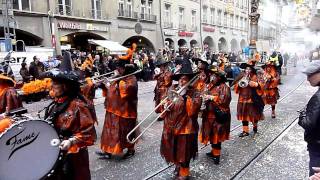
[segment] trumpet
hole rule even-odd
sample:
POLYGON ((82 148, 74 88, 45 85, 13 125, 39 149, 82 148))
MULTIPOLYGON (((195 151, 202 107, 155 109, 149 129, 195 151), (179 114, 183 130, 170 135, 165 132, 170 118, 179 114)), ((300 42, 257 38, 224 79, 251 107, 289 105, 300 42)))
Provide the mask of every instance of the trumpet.
POLYGON ((193 84, 199 77, 199 75, 194 76, 189 82, 182 87, 180 88, 176 91, 173 90, 171 91, 175 96, 170 104, 166 105, 166 106, 165 110, 158 115, 142 132, 141 130, 141 133, 131 140, 130 141, 130 136, 149 118, 155 111, 157 109, 162 105, 163 105, 168 102, 168 96, 161 101, 155 108, 153 111, 152 111, 142 120, 128 133, 126 137, 128 142, 133 144, 140 138, 141 138, 144 133, 160 118, 164 113, 168 111, 171 106, 178 100, 178 96, 189 86, 193 84))
POLYGON ((239 87, 244 88, 248 86, 249 84, 250 79, 249 75, 244 75, 246 76, 242 77, 238 83, 239 87))

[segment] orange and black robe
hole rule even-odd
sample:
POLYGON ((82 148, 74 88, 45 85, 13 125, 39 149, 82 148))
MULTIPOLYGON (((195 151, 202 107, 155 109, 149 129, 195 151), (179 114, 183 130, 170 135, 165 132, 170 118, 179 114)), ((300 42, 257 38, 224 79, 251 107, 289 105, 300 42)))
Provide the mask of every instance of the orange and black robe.
POLYGON ((217 144, 229 139, 230 132, 231 118, 230 112, 231 92, 230 87, 223 83, 216 85, 209 83, 207 88, 209 92, 206 94, 213 96, 213 99, 206 102, 206 108, 202 114, 202 124, 199 137, 200 142, 207 145, 209 141, 212 144, 217 144), (214 108, 218 108, 222 111, 227 113, 229 116, 225 119, 220 119, 218 120, 215 114, 214 108))
MULTIPOLYGON (((191 89, 187 90, 186 95, 182 96, 179 96, 177 100, 173 104, 165 114, 164 124, 163 129, 160 152, 162 157, 169 163, 173 163, 177 165, 184 164, 188 164, 192 158, 195 158, 198 150, 198 142, 197 138, 199 127, 197 120, 201 104, 201 100, 199 92, 190 87, 191 89)), ((169 103, 173 101, 174 97, 173 93, 169 92, 169 103)), ((177 89, 177 85, 173 85, 172 89, 177 89)))
MULTIPOLYGON (((155 75, 155 79, 157 82, 156 86, 154 90, 155 95, 154 100, 155 102, 155 106, 158 106, 159 104, 163 99, 167 97, 168 89, 171 87, 172 83, 172 75, 171 71, 167 70, 157 75, 155 75)), ((157 108, 155 112, 158 113, 159 113, 163 112, 164 108, 163 106, 159 106, 161 107, 157 108)))
POLYGON ((237 94, 239 94, 238 102, 237 107, 237 116, 238 120, 242 121, 257 122, 264 119, 263 111, 264 105, 262 100, 261 97, 263 95, 262 84, 257 82, 259 81, 258 80, 257 75, 251 73, 250 80, 251 81, 258 83, 258 85, 258 87, 252 87, 248 86, 243 88, 239 87, 238 83, 235 84, 234 89, 237 94), (261 99, 261 101, 257 100, 261 99))
POLYGON ((263 89, 264 92, 263 97, 265 104, 273 105, 277 104, 277 101, 279 97, 279 91, 278 86, 280 79, 279 73, 277 71, 275 66, 271 65, 267 65, 264 69, 264 73, 263 75, 264 77, 268 76, 272 77, 268 79, 266 77, 265 79, 263 89))
MULTIPOLYGON (((101 147, 102 151, 113 154, 121 154, 125 148, 132 148, 135 146, 128 142, 126 138, 127 134, 135 127, 137 120, 138 86, 136 77, 134 75, 125 78, 117 82, 113 82, 110 86, 103 89, 103 93, 105 97, 105 106, 106 112, 104 125, 101 137, 101 147)), ((131 137, 132 138, 136 137, 134 133, 131 137)))
MULTIPOLYGON (((76 143, 71 146, 65 156, 66 161, 62 164, 59 164, 53 177, 48 179, 57 180, 62 180, 66 179, 75 180, 90 180, 91 178, 89 166, 89 156, 87 147, 93 145, 96 140, 96 133, 95 129, 94 124, 97 120, 96 115, 93 110, 93 105, 88 100, 84 99, 81 100, 77 98, 75 98, 69 101, 66 109, 61 112, 53 121, 54 126, 57 131, 64 139, 68 139, 72 137, 76 137, 76 143), (65 167, 69 167, 66 172, 65 167)), ((46 116, 58 111, 58 108, 68 100, 68 96, 63 98, 55 99, 52 107, 47 110, 46 116)))
MULTIPOLYGON (((18 95, 16 90, 8 85, 4 83, 5 84, 0 84, 0 114, 16 109, 22 107, 22 102, 18 95)), ((12 124, 12 121, 9 119, 11 118, 0 119, 0 133, 4 131, 12 124)))

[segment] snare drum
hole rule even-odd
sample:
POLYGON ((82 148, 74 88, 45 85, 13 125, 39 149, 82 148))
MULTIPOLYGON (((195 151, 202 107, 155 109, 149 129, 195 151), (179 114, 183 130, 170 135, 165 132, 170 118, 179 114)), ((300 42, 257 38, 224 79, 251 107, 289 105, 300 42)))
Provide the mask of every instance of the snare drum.
POLYGON ((62 154, 60 151, 59 146, 60 142, 58 134, 51 124, 42 120, 31 120, 22 120, 15 123, 3 133, 0 136, 0 178, 6 180, 36 180, 44 178, 51 175, 57 163, 61 158, 62 154))

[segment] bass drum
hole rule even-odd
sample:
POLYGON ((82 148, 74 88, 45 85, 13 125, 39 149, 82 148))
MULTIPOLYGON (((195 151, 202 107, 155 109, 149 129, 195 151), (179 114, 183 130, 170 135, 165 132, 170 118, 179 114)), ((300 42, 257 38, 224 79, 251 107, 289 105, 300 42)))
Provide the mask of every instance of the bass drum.
POLYGON ((17 122, 0 135, 0 179, 7 180, 34 180, 43 179, 51 175, 57 163, 63 154, 60 151, 59 146, 60 142, 58 134, 51 124, 42 120, 25 120, 25 119, 17 122))

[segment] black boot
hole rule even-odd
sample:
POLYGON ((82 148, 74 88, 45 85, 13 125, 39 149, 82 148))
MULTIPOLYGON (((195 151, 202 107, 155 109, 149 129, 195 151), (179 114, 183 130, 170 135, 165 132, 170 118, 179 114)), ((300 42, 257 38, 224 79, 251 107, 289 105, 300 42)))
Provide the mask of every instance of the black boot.
POLYGON ((179 175, 180 167, 178 166, 176 166, 174 172, 173 171, 174 176, 178 176, 179 175))
POLYGON ((256 133, 257 133, 258 129, 258 127, 256 126, 254 127, 253 128, 253 132, 256 133))
POLYGON ((206 152, 207 157, 213 158, 213 156, 212 152, 208 152, 207 154, 206 152))
POLYGON ((249 136, 249 133, 243 131, 243 132, 239 134, 239 137, 242 137, 249 136))
POLYGON ((220 161, 220 156, 213 156, 213 160, 215 165, 219 165, 220 161))
POLYGON ((135 152, 135 150, 128 150, 124 155, 122 158, 123 159, 128 159, 134 156, 135 152))
POLYGON ((99 158, 106 159, 111 159, 112 155, 109 153, 108 153, 101 151, 96 151, 95 153, 99 156, 101 157, 99 158))

